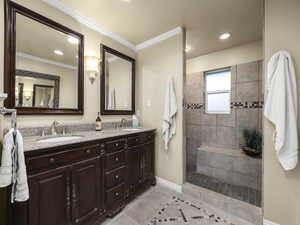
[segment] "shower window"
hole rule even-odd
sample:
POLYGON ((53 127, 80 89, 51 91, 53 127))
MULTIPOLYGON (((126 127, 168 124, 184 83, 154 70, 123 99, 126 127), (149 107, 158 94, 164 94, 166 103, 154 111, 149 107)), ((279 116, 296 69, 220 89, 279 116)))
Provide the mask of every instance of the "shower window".
POLYGON ((213 114, 229 114, 230 112, 230 106, 231 84, 231 71, 230 67, 225 69, 215 70, 213 71, 205 72, 205 81, 206 91, 205 96, 206 100, 205 109, 206 113, 213 114))

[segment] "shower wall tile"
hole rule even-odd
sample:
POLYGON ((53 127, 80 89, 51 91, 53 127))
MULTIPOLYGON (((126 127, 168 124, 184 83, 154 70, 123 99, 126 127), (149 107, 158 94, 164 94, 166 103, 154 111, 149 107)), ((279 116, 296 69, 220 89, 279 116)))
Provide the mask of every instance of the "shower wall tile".
POLYGON ((234 160, 233 163, 233 170, 238 172, 244 175, 256 177, 260 176, 261 172, 261 160, 259 159, 255 159, 247 157, 244 157, 243 160, 234 160))
POLYGON ((201 134, 202 130, 200 126, 191 124, 188 124, 187 127, 186 134, 187 132, 187 137, 191 139, 196 140, 200 143, 201 141, 201 134))
POLYGON ((219 126, 235 127, 236 125, 236 109, 231 109, 231 110, 230 114, 221 114, 217 115, 217 120, 216 125, 219 126))
POLYGON ((232 174, 232 171, 225 170, 221 168, 213 168, 212 171, 212 176, 227 183, 232 184, 234 181, 232 174))
POLYGON ((252 129, 254 128, 258 129, 259 125, 259 109, 255 109, 255 108, 253 109, 238 109, 236 110, 237 114, 237 126, 240 128, 248 128, 252 129))
POLYGON ((218 126, 217 129, 217 144, 218 146, 222 146, 231 148, 235 148, 236 146, 236 129, 233 127, 228 127, 218 126))
POLYGON ((264 80, 264 70, 263 72, 264 67, 263 62, 265 61, 258 61, 258 73, 259 79, 260 81, 264 80))
POLYGON ((256 62, 253 62, 237 65, 237 83, 253 81, 258 81, 259 79, 259 66, 258 61, 254 61, 256 62))
POLYGON ((216 125, 217 121, 217 115, 215 114, 208 114, 204 112, 202 112, 201 115, 201 120, 200 124, 206 126, 216 126, 217 124, 216 125))
POLYGON ((246 128, 241 128, 237 127, 236 130, 237 144, 237 148, 240 148, 245 145, 245 141, 243 135, 243 130, 246 128))
POLYGON ((225 170, 230 171, 233 169, 233 157, 227 154, 224 154, 216 152, 209 152, 207 157, 208 161, 208 164, 210 167, 217 168, 225 170))
POLYGON ((201 87, 203 86, 203 72, 198 72, 194 73, 188 74, 186 76, 186 84, 187 86, 190 85, 196 84, 201 87))
POLYGON ((235 87, 237 87, 235 84, 231 86, 231 94, 230 99, 231 97, 230 101, 232 102, 236 102, 236 96, 237 88, 235 87))
POLYGON ((231 85, 235 85, 237 81, 237 66, 235 65, 236 66, 232 66, 231 69, 231 85))
POLYGON ((233 182, 232 184, 240 186, 243 186, 252 188, 258 190, 259 186, 258 179, 255 177, 245 175, 238 173, 233 173, 233 182))
POLYGON ((202 145, 211 146, 209 145, 215 146, 216 144, 216 138, 217 140, 216 133, 216 126, 201 126, 201 143, 202 145))
POLYGON ((263 128, 263 109, 258 109, 259 113, 259 124, 258 129, 261 131, 263 128))
POLYGON ((195 83, 196 84, 187 85, 185 88, 185 99, 187 102, 194 103, 203 103, 203 93, 201 87, 199 85, 195 83))
POLYGON ((187 110, 186 115, 186 120, 188 124, 200 125, 201 123, 201 112, 197 110, 187 110))
POLYGON ((256 82, 244 82, 237 85, 236 96, 236 101, 242 101, 240 102, 251 101, 258 101, 259 97, 258 98, 259 89, 258 85, 258 81, 254 81, 256 82))

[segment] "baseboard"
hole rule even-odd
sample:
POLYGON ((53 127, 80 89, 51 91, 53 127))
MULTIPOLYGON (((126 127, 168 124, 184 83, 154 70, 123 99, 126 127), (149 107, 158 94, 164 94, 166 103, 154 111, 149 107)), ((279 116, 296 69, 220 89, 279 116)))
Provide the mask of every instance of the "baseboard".
POLYGON ((159 177, 156 177, 157 184, 170 188, 170 189, 175 191, 178 192, 182 193, 182 186, 177 184, 164 179, 159 177))
POLYGON ((264 221, 263 225, 280 225, 278 224, 268 220, 264 219, 264 221))

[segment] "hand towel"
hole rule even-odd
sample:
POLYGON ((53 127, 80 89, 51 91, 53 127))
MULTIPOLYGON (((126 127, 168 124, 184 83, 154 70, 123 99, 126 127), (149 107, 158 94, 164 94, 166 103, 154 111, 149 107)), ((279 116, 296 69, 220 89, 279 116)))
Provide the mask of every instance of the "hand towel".
POLYGON ((267 70, 267 75, 266 88, 268 92, 264 112, 265 117, 275 125, 275 131, 274 140, 277 157, 280 163, 285 170, 291 170, 296 167, 298 160, 298 145, 297 122, 297 95, 296 76, 292 58, 288 52, 284 51, 279 51, 271 57, 268 63, 267 70))
POLYGON ((29 190, 27 181, 27 177, 25 161, 24 153, 23 148, 23 140, 22 135, 17 130, 14 138, 14 129, 10 129, 10 130, 5 136, 3 142, 3 148, 1 165, 0 170, 0 187, 6 187, 12 184, 11 202, 13 203, 15 201, 21 202, 25 201, 29 199, 29 190))
POLYGON ((178 108, 177 109, 177 104, 174 86, 172 77, 168 82, 167 84, 165 100, 165 104, 164 111, 162 129, 162 134, 165 147, 165 150, 168 150, 170 141, 175 134, 176 132, 176 116, 178 108))
POLYGON ((115 110, 116 108, 116 99, 115 92, 115 88, 111 89, 109 92, 109 96, 108 109, 111 110, 115 110))

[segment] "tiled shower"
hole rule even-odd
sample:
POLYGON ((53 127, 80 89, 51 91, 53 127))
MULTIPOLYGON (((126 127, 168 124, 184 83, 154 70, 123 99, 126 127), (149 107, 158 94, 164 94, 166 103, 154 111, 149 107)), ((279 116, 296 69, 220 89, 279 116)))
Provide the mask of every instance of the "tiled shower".
POLYGON ((249 63, 234 65, 229 68, 231 72, 230 109, 230 114, 207 113, 205 109, 206 90, 205 85, 205 77, 206 71, 187 74, 185 89, 185 107, 187 135, 187 181, 200 186, 228 196, 257 206, 261 206, 261 185, 262 163, 260 157, 251 157, 245 154, 241 148, 244 144, 243 131, 245 129, 257 130, 261 135, 262 131, 263 85, 262 61, 255 61, 249 63))

